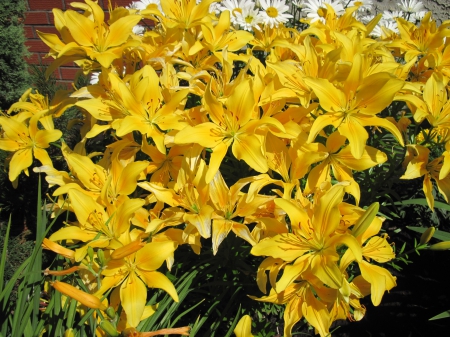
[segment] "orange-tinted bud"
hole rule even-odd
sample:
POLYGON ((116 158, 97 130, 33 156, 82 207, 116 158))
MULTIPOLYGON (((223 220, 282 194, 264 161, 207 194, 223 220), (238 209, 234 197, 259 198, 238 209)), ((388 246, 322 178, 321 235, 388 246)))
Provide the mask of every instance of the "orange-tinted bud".
POLYGON ((114 260, 117 259, 121 259, 132 254, 136 252, 145 246, 145 244, 141 240, 137 240, 117 249, 111 254, 110 258, 114 260))
POLYGON ((91 294, 85 292, 67 283, 58 281, 51 282, 51 284, 54 288, 63 294, 74 299, 84 305, 88 307, 93 309, 97 309, 106 310, 107 308, 101 301, 99 298, 91 294))

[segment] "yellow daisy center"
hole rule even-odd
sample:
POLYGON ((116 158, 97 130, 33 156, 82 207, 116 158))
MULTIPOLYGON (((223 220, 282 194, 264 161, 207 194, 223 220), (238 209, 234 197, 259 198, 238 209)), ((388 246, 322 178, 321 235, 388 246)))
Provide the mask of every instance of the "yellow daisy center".
POLYGON ((272 18, 276 18, 278 15, 278 10, 274 7, 268 7, 266 11, 267 15, 272 18))
POLYGON ((251 24, 253 21, 254 17, 249 15, 249 16, 246 17, 245 20, 246 23, 251 24))
POLYGON ((324 17, 325 19, 327 12, 328 11, 324 8, 319 8, 317 12, 320 17, 324 17))

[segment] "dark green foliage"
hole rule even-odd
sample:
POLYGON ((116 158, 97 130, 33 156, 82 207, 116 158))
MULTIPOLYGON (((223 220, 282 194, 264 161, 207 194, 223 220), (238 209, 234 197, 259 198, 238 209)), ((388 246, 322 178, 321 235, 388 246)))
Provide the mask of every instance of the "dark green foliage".
POLYGON ((20 97, 30 84, 30 78, 27 69, 27 65, 24 59, 28 52, 24 44, 25 38, 23 27, 23 19, 26 8, 24 0, 17 0, 13 1, 7 0, 0 0, 0 109, 5 110, 20 97))

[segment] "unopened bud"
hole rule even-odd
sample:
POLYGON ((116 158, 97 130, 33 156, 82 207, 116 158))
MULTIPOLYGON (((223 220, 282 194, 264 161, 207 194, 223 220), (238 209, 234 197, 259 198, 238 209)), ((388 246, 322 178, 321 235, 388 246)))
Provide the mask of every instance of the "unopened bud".
POLYGON ((106 315, 107 314, 109 318, 114 319, 116 314, 116 313, 113 307, 109 306, 106 311, 106 315))
POLYGON ((91 294, 85 292, 67 283, 58 281, 51 282, 51 284, 55 289, 65 295, 74 299, 84 305, 88 307, 93 309, 97 309, 106 310, 107 308, 101 301, 99 298, 91 294))
POLYGON ((434 250, 446 250, 450 249, 450 241, 445 241, 441 242, 432 245, 427 249, 434 250))
POLYGON ((87 253, 89 257, 91 262, 94 260, 94 251, 92 247, 93 246, 88 246, 87 251, 87 253))
POLYGON ((99 249, 97 251, 97 256, 99 264, 102 267, 107 265, 106 260, 103 250, 99 249))
POLYGON ((132 254, 136 252, 145 246, 145 243, 143 242, 139 239, 128 244, 115 250, 111 255, 111 259, 115 260, 117 259, 121 259, 132 254))
POLYGON ((433 236, 435 232, 435 227, 429 227, 421 236, 420 241, 420 245, 422 245, 428 243, 429 241, 433 236))
POLYGON ((117 330, 110 321, 106 320, 102 320, 100 323, 100 325, 101 329, 105 331, 108 335, 109 336, 113 337, 117 337, 119 336, 119 332, 117 330))

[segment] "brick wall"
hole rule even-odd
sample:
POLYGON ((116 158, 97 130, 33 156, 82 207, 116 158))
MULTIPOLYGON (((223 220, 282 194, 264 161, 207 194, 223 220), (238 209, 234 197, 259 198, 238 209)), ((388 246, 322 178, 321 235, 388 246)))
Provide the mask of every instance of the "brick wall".
MULTIPOLYGON (((57 8, 64 10, 69 9, 73 9, 70 5, 71 2, 83 2, 83 0, 27 0, 27 9, 25 21, 26 45, 31 54, 27 61, 30 64, 39 64, 40 62, 47 65, 53 61, 52 57, 45 57, 49 50, 49 47, 39 39, 36 30, 48 33, 53 33, 57 34, 57 30, 54 27, 54 21, 52 9, 57 8)), ((59 83, 68 85, 72 82, 78 69, 74 63, 62 66, 58 69, 54 73, 59 83)), ((113 7, 120 6, 128 6, 133 0, 111 0, 113 7)), ((98 0, 98 4, 107 11, 108 6, 108 0, 98 0)))

